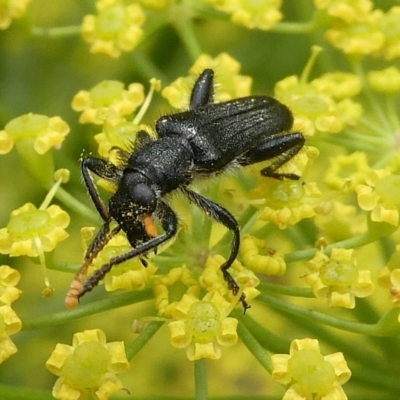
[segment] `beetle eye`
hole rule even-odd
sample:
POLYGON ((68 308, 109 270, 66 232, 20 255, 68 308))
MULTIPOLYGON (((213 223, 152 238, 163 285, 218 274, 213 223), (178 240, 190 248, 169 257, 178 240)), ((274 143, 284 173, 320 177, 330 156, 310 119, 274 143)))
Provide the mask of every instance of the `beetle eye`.
POLYGON ((156 206, 156 196, 153 190, 147 185, 143 183, 140 183, 133 186, 130 190, 130 194, 131 198, 135 204, 141 211, 145 211, 151 214, 155 210, 156 206))

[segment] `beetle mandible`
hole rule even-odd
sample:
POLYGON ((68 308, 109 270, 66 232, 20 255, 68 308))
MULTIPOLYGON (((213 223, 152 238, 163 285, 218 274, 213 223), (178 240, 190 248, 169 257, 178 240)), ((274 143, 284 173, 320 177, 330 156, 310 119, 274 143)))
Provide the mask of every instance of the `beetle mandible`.
MULTIPOLYGON (((261 171, 261 175, 278 179, 300 179, 296 174, 278 172, 279 168, 298 153, 306 141, 301 132, 292 132, 293 116, 290 110, 276 99, 266 96, 250 96, 214 104, 214 70, 205 68, 196 81, 192 91, 188 110, 159 118, 156 123, 157 138, 152 138, 146 131, 138 131, 131 154, 120 150, 125 159, 122 166, 117 166, 102 159, 90 157, 83 158, 81 165, 83 178, 91 198, 104 223, 86 253, 83 266, 73 279, 66 297, 66 306, 73 309, 84 294, 92 290, 114 266, 138 256, 146 267, 145 255, 175 236, 178 230, 178 217, 169 205, 166 197, 170 192, 179 191, 214 220, 228 228, 233 234, 230 255, 220 268, 230 290, 236 295, 239 291, 239 286, 228 270, 238 255, 240 243, 240 230, 237 222, 230 212, 220 205, 192 190, 188 187, 196 177, 208 177, 219 174, 232 167, 242 167, 268 160, 272 162, 261 171), (133 249, 112 258, 85 281, 87 269, 109 240, 122 229, 133 249), (90 172, 115 184, 117 188, 106 206, 99 194, 90 172), (164 233, 157 236, 154 219, 159 221, 164 233), (116 222, 116 227, 111 229, 111 221, 116 222)), ((249 306, 243 293, 240 298, 245 311, 249 306)))

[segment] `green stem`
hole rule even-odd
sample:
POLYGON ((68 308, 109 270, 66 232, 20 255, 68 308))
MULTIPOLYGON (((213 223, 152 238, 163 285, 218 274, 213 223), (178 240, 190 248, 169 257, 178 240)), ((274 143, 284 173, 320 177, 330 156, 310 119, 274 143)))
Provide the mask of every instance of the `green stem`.
POLYGON ((241 311, 235 310, 233 313, 234 317, 239 320, 239 324, 237 330, 240 337, 242 341, 261 365, 270 373, 272 373, 272 361, 269 355, 260 344, 252 334, 243 321, 244 317, 241 311))
POLYGON ((125 306, 149 300, 153 298, 153 292, 149 289, 138 292, 130 292, 119 295, 112 296, 109 298, 95 301, 95 302, 83 305, 79 305, 74 311, 69 310, 38 317, 24 319, 22 330, 35 330, 47 327, 55 326, 79 319, 84 317, 93 315, 98 313, 125 306))
POLYGON ((297 287, 266 283, 267 282, 261 282, 257 288, 264 293, 270 293, 290 296, 294 297, 309 298, 314 298, 315 296, 310 288, 297 287))
MULTIPOLYGON (((395 333, 396 327, 393 327, 393 317, 398 317, 391 313, 388 317, 388 323, 392 324, 386 330, 382 327, 385 325, 385 318, 382 319, 375 324, 367 324, 348 321, 332 316, 298 306, 284 301, 273 296, 271 296, 265 293, 261 293, 257 298, 257 300, 287 314, 296 315, 308 320, 313 323, 320 323, 350 332, 373 336, 385 336, 390 333, 392 335, 395 333)), ((400 332, 400 326, 396 328, 400 332)))
MULTIPOLYGON (((342 248, 347 249, 358 248, 373 243, 382 237, 389 236, 397 230, 397 227, 384 222, 375 222, 369 221, 368 228, 366 232, 360 235, 338 242, 328 245, 324 250, 325 254, 330 254, 333 248, 342 248)), ((315 255, 317 249, 309 249, 305 250, 297 251, 285 254, 285 263, 310 259, 315 255)))
POLYGON ((154 335, 162 326, 165 323, 161 321, 154 321, 147 325, 144 329, 140 334, 126 349, 126 353, 128 360, 131 360, 149 341, 154 335))
POLYGON ((10 400, 54 400, 54 397, 52 396, 50 391, 46 391, 42 390, 26 388, 19 386, 12 386, 4 385, 0 384, 0 398, 10 400))
POLYGON ((360 62, 353 60, 352 65, 354 71, 360 78, 363 84, 363 89, 366 96, 371 106, 379 120, 381 124, 387 132, 387 136, 392 132, 392 128, 381 105, 377 100, 377 96, 372 92, 369 85, 364 71, 360 62))
POLYGON ((271 32, 287 34, 305 34, 312 33, 315 29, 315 25, 313 21, 309 21, 311 22, 280 22, 272 26, 270 30, 271 32))
POLYGON ((81 31, 81 24, 76 26, 54 27, 50 28, 32 27, 31 32, 33 36, 56 38, 62 37, 69 36, 79 35, 81 31))
POLYGON ((98 214, 91 209, 87 207, 70 194, 64 189, 60 187, 55 195, 56 198, 69 208, 78 214, 89 219, 91 221, 97 224, 99 223, 99 218, 98 214))
POLYGON ((194 367, 195 389, 195 400, 208 400, 207 373, 207 359, 200 359, 195 361, 194 362, 194 367))
POLYGON ((394 130, 398 132, 400 129, 400 123, 399 119, 398 110, 396 107, 396 104, 394 100, 394 95, 390 94, 386 95, 386 110, 388 117, 389 120, 394 130))

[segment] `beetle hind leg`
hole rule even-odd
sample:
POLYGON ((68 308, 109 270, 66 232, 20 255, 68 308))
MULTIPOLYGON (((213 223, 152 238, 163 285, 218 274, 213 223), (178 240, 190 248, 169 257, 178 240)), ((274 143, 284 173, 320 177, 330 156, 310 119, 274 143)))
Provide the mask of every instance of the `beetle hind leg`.
POLYGON ((299 176, 292 173, 284 173, 276 172, 279 168, 295 156, 302 148, 305 142, 304 136, 299 132, 295 132, 268 138, 268 140, 240 156, 237 160, 241 166, 246 166, 260 162, 270 160, 273 162, 267 167, 261 170, 261 175, 281 180, 285 178, 293 180, 298 180, 299 176))

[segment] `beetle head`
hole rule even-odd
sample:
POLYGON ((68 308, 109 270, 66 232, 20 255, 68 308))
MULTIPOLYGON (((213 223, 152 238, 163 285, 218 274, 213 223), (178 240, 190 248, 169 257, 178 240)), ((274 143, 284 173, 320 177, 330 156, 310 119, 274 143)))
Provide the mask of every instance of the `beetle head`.
POLYGON ((155 192, 151 187, 146 177, 139 173, 131 170, 125 170, 115 194, 109 199, 109 211, 111 215, 121 227, 126 234, 128 239, 132 246, 135 246, 141 242, 145 241, 150 236, 146 230, 144 222, 145 218, 152 215, 157 206, 157 197, 155 192))

